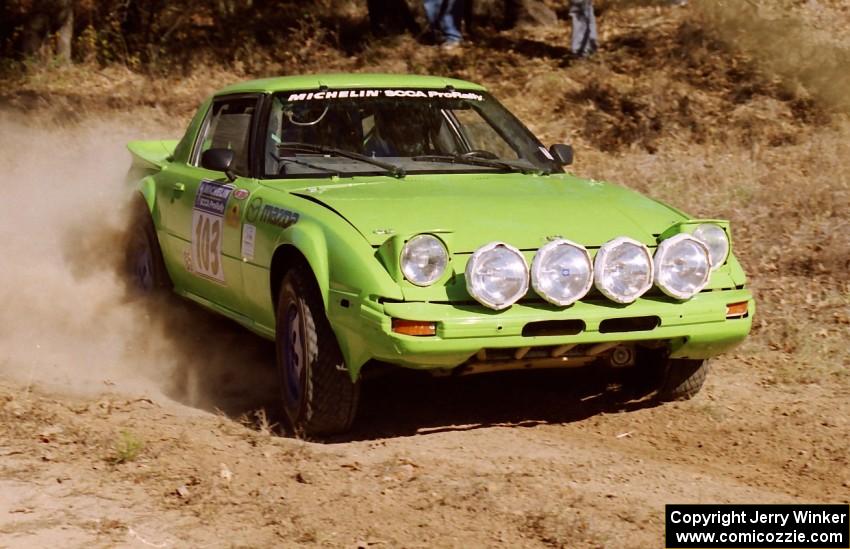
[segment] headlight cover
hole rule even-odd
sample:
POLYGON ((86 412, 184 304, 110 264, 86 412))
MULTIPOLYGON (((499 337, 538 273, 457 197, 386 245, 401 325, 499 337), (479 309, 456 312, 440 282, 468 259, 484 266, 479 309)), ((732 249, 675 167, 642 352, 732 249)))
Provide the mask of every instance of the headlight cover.
POLYGON ((709 280, 711 269, 711 263, 707 246, 692 235, 681 233, 661 242, 656 250, 654 262, 656 286, 669 296, 681 300, 689 299, 704 289, 709 280))
POLYGON ((429 234, 423 234, 411 238, 404 246, 401 253, 400 264, 404 277, 413 284, 419 286, 427 286, 431 285, 441 278, 448 264, 448 253, 445 246, 439 238, 429 234))
POLYGON ((635 240, 625 237, 620 237, 612 240, 603 245, 597 253, 594 263, 595 277, 595 285, 603 295, 618 303, 625 304, 632 303, 643 294, 653 285, 654 269, 651 253, 646 246, 635 240))
POLYGON ((466 267, 465 274, 467 290, 471 296, 486 307, 496 310, 502 310, 509 307, 527 293, 529 284, 529 272, 527 264, 523 256, 519 250, 507 244, 500 242, 494 242, 481 247, 473 253, 466 267))
POLYGON ((593 284, 593 265, 589 254, 584 247, 564 239, 559 239, 548 243, 539 249, 533 261, 531 271, 532 285, 535 291, 548 302, 560 306, 568 306, 585 296, 593 284))
POLYGON ((715 270, 722 266, 725 262, 729 253, 730 245, 728 236, 725 230, 721 227, 717 225, 709 223, 699 225, 694 231, 692 236, 702 242, 708 249, 711 262, 711 269, 715 270))

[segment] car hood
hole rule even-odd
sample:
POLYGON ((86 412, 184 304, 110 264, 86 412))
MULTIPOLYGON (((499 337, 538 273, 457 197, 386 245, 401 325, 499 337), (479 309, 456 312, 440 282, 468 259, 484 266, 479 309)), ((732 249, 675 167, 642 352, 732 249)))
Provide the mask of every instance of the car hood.
POLYGON ((489 242, 502 241, 521 249, 536 249, 552 237, 562 237, 589 247, 599 246, 616 237, 627 236, 649 245, 656 245, 656 236, 675 223, 685 219, 682 214, 662 204, 619 186, 563 175, 543 176, 520 174, 442 174, 438 175, 410 175, 404 178, 356 178, 350 181, 288 189, 294 194, 329 207, 350 222, 375 247, 394 235, 408 236, 419 233, 445 233, 454 252, 470 252, 489 242))

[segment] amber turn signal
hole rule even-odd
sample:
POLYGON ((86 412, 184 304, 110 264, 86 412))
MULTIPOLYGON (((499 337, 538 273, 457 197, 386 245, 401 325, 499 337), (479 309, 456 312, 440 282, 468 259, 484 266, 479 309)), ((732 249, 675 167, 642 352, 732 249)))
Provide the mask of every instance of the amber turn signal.
POLYGON ((397 319, 393 318, 392 321, 392 328, 393 332, 405 335, 416 336, 434 336, 436 333, 436 323, 427 321, 418 321, 397 319))
POLYGON ((741 318, 746 316, 748 312, 748 301, 733 303, 727 305, 727 311, 726 315, 727 319, 730 318, 741 318))

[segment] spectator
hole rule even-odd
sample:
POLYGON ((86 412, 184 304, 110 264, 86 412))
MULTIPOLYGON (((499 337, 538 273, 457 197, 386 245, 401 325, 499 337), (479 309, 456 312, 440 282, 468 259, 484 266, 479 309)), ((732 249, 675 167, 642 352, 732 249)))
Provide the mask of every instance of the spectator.
POLYGON ((424 0, 424 7, 429 24, 437 39, 445 49, 453 49, 461 45, 462 41, 462 35, 460 29, 460 23, 463 12, 463 0, 424 0))
POLYGON ((574 56, 581 57, 588 57, 597 51, 598 43, 597 29, 595 16, 592 4, 592 0, 570 0, 570 12, 572 23, 572 31, 571 50, 574 56))

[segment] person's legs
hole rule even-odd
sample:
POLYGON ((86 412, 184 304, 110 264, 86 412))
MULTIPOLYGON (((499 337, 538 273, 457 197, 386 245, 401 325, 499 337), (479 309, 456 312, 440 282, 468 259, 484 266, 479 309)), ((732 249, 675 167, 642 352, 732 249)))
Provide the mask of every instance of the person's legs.
POLYGON ((589 37, 587 53, 591 54, 596 52, 598 48, 598 36, 596 20, 592 2, 592 0, 587 0, 589 27, 589 37))
POLYGON ((429 24, 439 40, 447 44, 456 44, 462 42, 462 35, 458 27, 458 8, 462 8, 462 4, 456 0, 424 0, 424 7, 429 24))
POLYGON ((442 33, 445 44, 459 44, 462 40, 462 35, 459 28, 460 14, 458 8, 462 9, 462 0, 443 0, 441 10, 442 16, 440 22, 440 29, 442 33))
POLYGON ((572 29, 571 50, 574 55, 581 56, 591 55, 596 49, 598 41, 595 17, 592 5, 592 0, 571 0, 570 9, 570 14, 572 21, 572 29))
POLYGON ((438 26, 437 21, 442 4, 442 0, 423 0, 423 3, 427 20, 432 29, 436 30, 438 26))
POLYGON ((462 35, 462 29, 465 22, 466 9, 466 5, 468 2, 468 0, 454 0, 454 4, 452 9, 453 21, 455 26, 459 31, 462 35))

